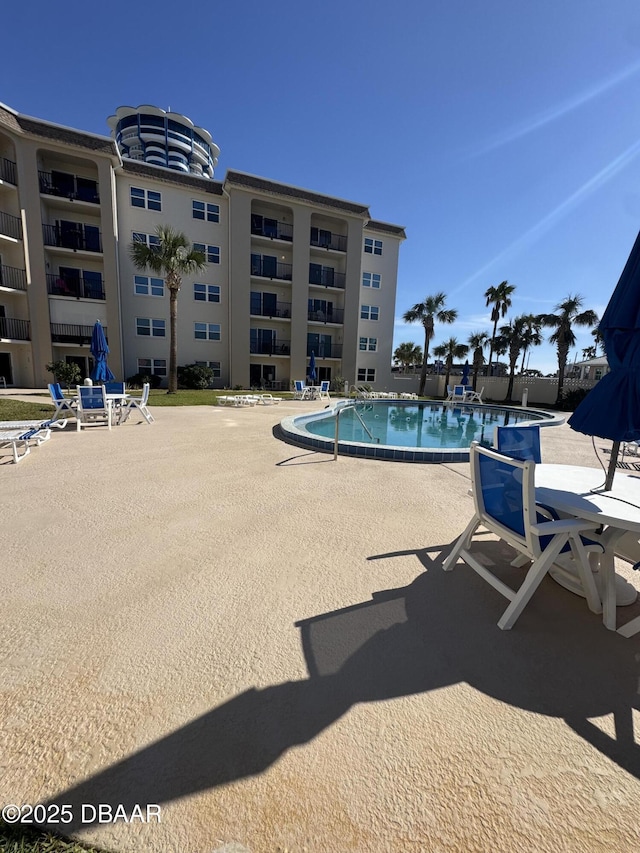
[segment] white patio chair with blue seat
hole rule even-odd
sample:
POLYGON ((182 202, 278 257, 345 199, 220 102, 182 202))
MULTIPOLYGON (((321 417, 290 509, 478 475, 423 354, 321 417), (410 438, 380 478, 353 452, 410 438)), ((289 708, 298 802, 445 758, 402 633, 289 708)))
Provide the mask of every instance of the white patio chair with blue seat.
POLYGON ((320 382, 320 389, 318 395, 319 399, 330 399, 329 389, 330 387, 330 381, 324 380, 320 382))
POLYGON ((308 389, 304 381, 300 380, 294 380, 294 400, 303 400, 308 398, 308 389))
POLYGON ((49 383, 48 387, 52 400, 55 406, 55 412, 52 420, 56 420, 57 418, 66 414, 76 417, 76 412, 77 402, 69 398, 65 397, 61 387, 59 383, 49 383))
POLYGON ((78 432, 84 426, 106 423, 110 431, 112 427, 112 414, 113 410, 112 401, 107 398, 103 384, 94 386, 77 386, 78 400, 76 415, 78 432))
POLYGON ((529 460, 541 464, 540 426, 532 424, 530 425, 496 426, 494 432, 494 445, 498 452, 509 457, 525 461, 529 460))
POLYGON ((129 398, 122 408, 121 424, 125 422, 133 410, 138 410, 149 425, 155 420, 148 408, 148 402, 150 387, 150 383, 143 383, 142 396, 129 398))
POLYGON ((535 463, 510 458, 472 442, 470 450, 471 472, 475 511, 474 515, 443 564, 444 571, 451 571, 460 558, 510 602, 497 624, 503 631, 511 628, 553 565, 563 560, 571 559, 581 581, 589 608, 595 613, 602 612, 602 603, 595 583, 588 556, 591 551, 602 555, 604 550, 599 543, 588 538, 588 532, 596 529, 593 524, 575 519, 548 519, 540 512, 535 500, 535 463), (470 551, 473 536, 481 526, 497 536, 532 561, 520 587, 515 591, 499 578, 470 551))
POLYGON ((479 392, 473 390, 473 386, 466 386, 466 390, 465 399, 466 402, 476 402, 483 403, 484 385, 479 392))
MULTIPOLYGON (((466 389, 464 385, 454 385, 452 391, 448 396, 446 402, 450 402, 458 404, 464 404, 466 397, 466 389)), ((451 386, 447 386, 448 390, 451 386)))

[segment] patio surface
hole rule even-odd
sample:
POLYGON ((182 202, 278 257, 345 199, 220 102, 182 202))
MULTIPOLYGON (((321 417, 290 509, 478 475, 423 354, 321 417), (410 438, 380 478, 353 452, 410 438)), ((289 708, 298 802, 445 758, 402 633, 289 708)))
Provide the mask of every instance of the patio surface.
MULTIPOLYGON (((271 432, 286 415, 315 410, 319 404, 293 401, 262 408, 157 408, 153 426, 131 420, 110 432, 99 426, 77 434, 72 423, 18 465, 0 463, 0 800, 2 804, 48 802, 72 805, 73 823, 59 828, 112 850, 193 853, 366 853, 446 851, 630 851, 639 849, 640 748, 632 726, 639 718, 640 635, 628 640, 606 630, 584 602, 547 578, 510 633, 495 626, 507 602, 465 566, 444 574, 440 561, 471 516, 468 464, 421 465, 332 457, 282 443, 271 432), (161 805, 161 823, 81 823, 82 804, 161 805)), ((543 461, 598 466, 591 441, 565 427, 542 429, 543 461)), ((485 552, 513 578, 508 547, 490 539, 485 552)), ((638 603, 619 614, 625 618, 640 612, 638 603)))

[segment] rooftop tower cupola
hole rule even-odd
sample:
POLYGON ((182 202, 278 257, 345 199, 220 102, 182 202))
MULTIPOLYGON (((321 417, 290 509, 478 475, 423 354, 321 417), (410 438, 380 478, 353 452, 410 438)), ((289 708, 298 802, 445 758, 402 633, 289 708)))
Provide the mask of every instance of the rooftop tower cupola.
POLYGON ((188 117, 150 105, 141 105, 135 108, 127 106, 118 107, 115 114, 107 119, 113 137, 123 158, 140 161, 212 179, 220 151, 207 130, 196 126, 188 117))

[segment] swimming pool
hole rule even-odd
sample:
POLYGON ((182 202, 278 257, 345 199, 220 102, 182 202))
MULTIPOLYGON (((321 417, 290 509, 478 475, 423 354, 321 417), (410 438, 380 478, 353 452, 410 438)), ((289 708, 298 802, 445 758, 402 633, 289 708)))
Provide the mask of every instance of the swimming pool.
POLYGON ((334 406, 318 412, 284 419, 280 425, 284 438, 292 443, 327 452, 333 452, 336 426, 336 412, 339 412, 338 453, 388 460, 420 462, 468 461, 471 441, 477 441, 486 446, 492 445, 495 426, 534 423, 547 426, 562 424, 565 418, 542 410, 481 404, 457 405, 435 401, 374 400, 370 401, 341 401, 334 406))

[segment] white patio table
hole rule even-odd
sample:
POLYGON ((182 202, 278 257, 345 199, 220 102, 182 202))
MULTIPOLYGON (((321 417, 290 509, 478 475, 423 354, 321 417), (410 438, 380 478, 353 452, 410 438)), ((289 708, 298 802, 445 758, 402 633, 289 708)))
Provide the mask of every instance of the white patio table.
POLYGON ((105 393, 106 400, 111 402, 113 411, 116 415, 116 425, 120 425, 122 422, 123 409, 130 397, 130 395, 126 393, 105 393))
MULTIPOLYGON (((616 631, 616 606, 633 604, 637 597, 637 590, 614 571, 615 542, 627 531, 634 531, 640 538, 640 478, 616 471, 611 491, 603 491, 606 474, 603 470, 569 465, 538 464, 535 471, 536 501, 552 507, 561 513, 594 522, 603 528, 596 538, 602 543, 606 551, 599 558, 602 577, 601 592, 603 603, 603 622, 608 629, 616 631)), ((554 567, 550 574, 556 581, 577 594, 583 594, 576 577, 562 569, 554 567)), ((619 629, 619 633, 628 637, 640 631, 640 616, 619 629)))

